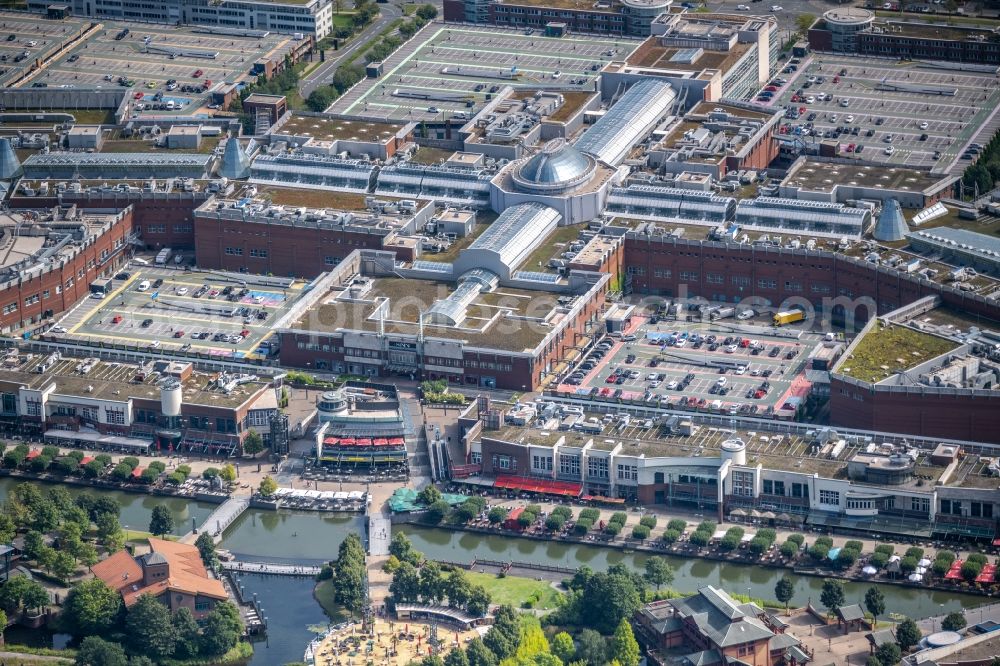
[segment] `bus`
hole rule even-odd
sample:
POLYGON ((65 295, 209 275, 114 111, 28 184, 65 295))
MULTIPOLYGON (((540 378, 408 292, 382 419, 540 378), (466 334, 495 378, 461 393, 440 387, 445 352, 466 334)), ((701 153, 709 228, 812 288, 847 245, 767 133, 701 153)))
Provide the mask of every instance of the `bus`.
POLYGON ((112 284, 112 280, 108 278, 99 278, 92 281, 90 285, 90 293, 92 298, 101 299, 105 297, 111 290, 112 284))
POLYGON ((773 325, 776 327, 805 320, 805 314, 802 310, 778 311, 773 317, 773 325))

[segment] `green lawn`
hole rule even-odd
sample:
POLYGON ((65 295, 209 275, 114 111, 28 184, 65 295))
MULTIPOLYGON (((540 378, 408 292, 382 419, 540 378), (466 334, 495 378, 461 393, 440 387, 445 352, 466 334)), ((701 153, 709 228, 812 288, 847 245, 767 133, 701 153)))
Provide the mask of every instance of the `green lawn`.
POLYGON ((349 614, 334 599, 334 589, 332 580, 325 580, 319 582, 314 589, 314 596, 332 622, 340 622, 349 619, 349 614))
POLYGON ((548 261, 565 250, 565 246, 578 238, 581 227, 574 225, 556 228, 548 237, 518 268, 521 270, 537 272, 556 272, 548 266, 548 261))
POLYGON ((520 609, 524 603, 533 597, 537 598, 537 602, 532 603, 532 608, 542 610, 551 610, 556 608, 560 593, 550 585, 548 580, 537 581, 532 579, 510 576, 500 578, 493 574, 467 572, 468 577, 472 583, 482 585, 491 593, 493 604, 508 604, 520 609))
POLYGON ((841 372, 856 379, 869 382, 877 382, 885 378, 887 374, 910 368, 947 352, 956 347, 955 343, 945 339, 898 325, 881 328, 877 322, 872 330, 865 335, 847 358, 841 363, 841 372))

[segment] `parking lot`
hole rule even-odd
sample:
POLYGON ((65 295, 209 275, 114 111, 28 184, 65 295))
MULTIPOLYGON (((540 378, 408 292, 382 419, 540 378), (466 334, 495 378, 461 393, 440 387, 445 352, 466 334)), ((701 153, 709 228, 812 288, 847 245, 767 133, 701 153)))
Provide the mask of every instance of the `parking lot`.
POLYGON ((196 351, 232 358, 243 358, 253 354, 267 355, 272 324, 286 312, 300 292, 301 283, 294 283, 285 288, 254 281, 254 276, 151 268, 133 266, 116 275, 127 279, 113 281, 110 293, 102 299, 86 298, 63 318, 53 332, 64 338, 100 340, 110 343, 196 351))
POLYGON ((81 20, 71 19, 60 21, 45 20, 36 16, 11 13, 0 13, 0 85, 6 85, 8 81, 28 69, 35 59, 43 58, 59 49, 63 43, 84 30, 87 23, 81 20))
POLYGON ((783 133, 791 137, 798 135, 805 144, 825 139, 837 139, 843 156, 857 155, 864 160, 899 165, 933 167, 943 170, 960 159, 981 128, 992 120, 1000 99, 1000 87, 995 76, 979 73, 855 57, 812 54, 787 68, 777 75, 787 80, 768 100, 760 98, 761 102, 785 107, 799 117, 786 119, 783 133))
POLYGON ((270 53, 281 53, 294 45, 292 36, 273 34, 260 38, 212 35, 208 29, 195 27, 183 28, 153 24, 131 24, 107 22, 102 30, 63 55, 25 85, 39 85, 88 88, 95 87, 126 87, 143 108, 140 113, 171 113, 166 109, 145 108, 150 104, 174 102, 177 113, 190 114, 206 104, 208 93, 221 83, 235 81, 248 74, 255 61, 270 53), (158 93, 162 96, 155 103, 152 99, 158 93))
POLYGON ((622 337, 606 338, 606 352, 592 351, 563 378, 560 390, 595 394, 605 399, 643 400, 667 407, 682 406, 694 399, 704 408, 717 400, 716 410, 721 412, 770 415, 775 411, 793 414, 798 399, 807 394, 810 386, 803 373, 807 357, 822 341, 822 336, 791 325, 778 329, 770 325, 770 313, 742 321, 726 319, 714 322, 658 321, 646 317, 634 318, 632 326, 622 337))
POLYGON ((431 25, 409 42, 400 47, 384 64, 384 73, 379 79, 366 79, 338 99, 327 111, 396 120, 438 120, 471 118, 493 94, 508 85, 532 94, 538 90, 570 91, 593 90, 593 83, 601 67, 613 58, 622 58, 638 46, 639 41, 596 37, 546 38, 537 33, 499 28, 486 29, 431 25))

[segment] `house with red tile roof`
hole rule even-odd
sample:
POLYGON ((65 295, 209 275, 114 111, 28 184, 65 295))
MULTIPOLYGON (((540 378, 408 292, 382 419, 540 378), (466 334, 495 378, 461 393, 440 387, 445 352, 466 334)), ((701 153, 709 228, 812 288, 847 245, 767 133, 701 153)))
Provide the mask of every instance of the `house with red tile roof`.
POLYGON ((149 537, 150 553, 135 557, 126 551, 120 551, 92 567, 92 573, 121 594, 126 607, 132 606, 143 594, 151 594, 165 604, 172 612, 184 607, 189 608, 197 620, 208 614, 218 602, 228 600, 228 595, 221 581, 210 576, 204 566, 197 548, 186 544, 149 537))

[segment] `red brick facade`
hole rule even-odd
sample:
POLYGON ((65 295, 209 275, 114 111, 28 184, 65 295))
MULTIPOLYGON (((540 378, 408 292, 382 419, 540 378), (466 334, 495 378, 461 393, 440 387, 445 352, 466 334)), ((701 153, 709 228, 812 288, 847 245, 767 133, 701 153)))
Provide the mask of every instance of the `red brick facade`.
POLYGON ((63 312, 88 295, 90 283, 95 279, 111 275, 130 253, 131 249, 128 240, 133 228, 133 209, 122 210, 110 224, 108 231, 88 241, 84 247, 68 261, 54 266, 40 275, 21 280, 0 284, 0 302, 6 310, 11 306, 16 306, 6 314, 0 316, 0 331, 6 333, 17 328, 29 328, 47 318, 63 312))

